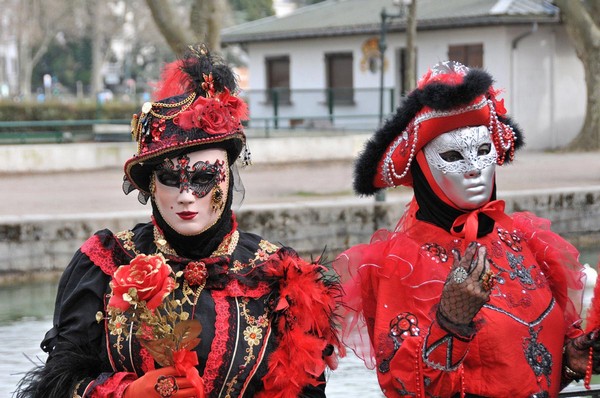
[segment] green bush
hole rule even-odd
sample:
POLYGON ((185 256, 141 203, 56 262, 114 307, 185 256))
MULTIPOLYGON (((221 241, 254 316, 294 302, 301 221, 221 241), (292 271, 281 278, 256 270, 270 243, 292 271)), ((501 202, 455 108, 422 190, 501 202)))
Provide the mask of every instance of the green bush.
POLYGON ((127 120, 131 119, 132 115, 140 111, 140 106, 133 103, 109 102, 100 106, 94 103, 64 103, 52 101, 43 103, 31 102, 24 102, 0 101, 0 121, 35 121, 58 120, 93 120, 97 119, 106 120, 127 120))

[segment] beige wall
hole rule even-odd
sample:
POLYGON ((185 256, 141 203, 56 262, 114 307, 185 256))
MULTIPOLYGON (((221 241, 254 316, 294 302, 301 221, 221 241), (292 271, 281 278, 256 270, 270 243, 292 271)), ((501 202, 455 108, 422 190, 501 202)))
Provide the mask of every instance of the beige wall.
MULTIPOLYGON (((136 150, 135 143, 130 142, 124 143, 75 143, 53 144, 0 145, 0 173, 82 170, 116 167, 120 168, 128 158, 132 156, 136 150)), ((334 160, 353 159, 363 146, 370 133, 345 135, 341 134, 327 136, 318 132, 312 132, 301 137, 294 137, 292 132, 275 133, 271 138, 252 137, 252 132, 249 132, 248 144, 252 153, 252 162, 257 164, 262 163, 273 163, 329 159, 334 160)))
MULTIPOLYGON (((381 203, 356 199, 311 205, 298 204, 259 206, 247 206, 237 213, 240 229, 258 234, 275 243, 289 245, 307 257, 320 255, 326 247, 325 256, 330 260, 346 248, 359 243, 366 243, 374 231, 380 228, 393 228, 409 198, 398 198, 381 203)), ((148 222, 148 217, 144 212, 134 213, 119 213, 90 217, 50 217, 26 219, 6 218, 0 219, 0 280, 21 275, 33 275, 53 271, 62 271, 78 247, 95 231, 106 228, 116 231, 131 228, 138 222, 148 222)), ((505 195, 507 213, 527 210, 553 221, 552 228, 557 233, 569 233, 568 237, 575 244, 580 238, 600 231, 600 189, 586 189, 582 188, 542 191, 505 195)))

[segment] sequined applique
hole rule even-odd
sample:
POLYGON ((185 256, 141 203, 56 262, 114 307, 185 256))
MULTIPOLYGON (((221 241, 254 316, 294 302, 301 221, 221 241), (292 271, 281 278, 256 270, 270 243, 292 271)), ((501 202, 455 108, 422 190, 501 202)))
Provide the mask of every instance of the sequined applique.
POLYGON ((390 351, 381 362, 379 366, 379 371, 385 373, 390 370, 389 363, 406 338, 413 336, 419 336, 420 332, 420 328, 418 326, 418 319, 414 314, 407 312, 403 312, 390 321, 390 330, 387 336, 380 340, 383 341, 390 341, 393 343, 393 347, 389 347, 385 350, 381 349, 379 353, 384 353, 384 351, 390 351))
POLYGON ((438 263, 445 263, 448 259, 448 255, 446 249, 440 245, 435 243, 426 243, 420 247, 422 251, 424 251, 427 256, 438 263))
POLYGON ((524 337, 522 342, 524 355, 526 360, 536 377, 539 386, 545 377, 546 387, 550 386, 550 377, 552 370, 553 360, 552 355, 544 344, 538 341, 538 336, 542 329, 541 323, 546 319, 556 305, 556 301, 552 298, 547 308, 540 314, 538 318, 531 322, 528 322, 521 318, 505 310, 486 303, 483 307, 495 311, 508 317, 517 323, 527 327, 529 337, 524 337))
POLYGON ((400 345, 407 338, 413 336, 418 336, 420 332, 420 328, 418 326, 418 319, 411 313, 405 312, 400 314, 390 322, 390 334, 395 341, 400 345))
POLYGON ((494 258, 499 258, 503 257, 503 249, 502 245, 500 241, 495 241, 491 243, 491 250, 489 254, 494 258))
POLYGON ((237 246, 239 241, 239 236, 240 236, 239 232, 236 228, 231 234, 227 235, 223 241, 211 256, 213 257, 220 256, 231 255, 237 246))
POLYGON ((151 128, 152 141, 156 142, 161 140, 162 135, 165 130, 166 126, 166 123, 164 119, 156 118, 154 118, 152 122, 152 130, 151 128))
POLYGON ((538 341, 538 335, 542 329, 542 326, 537 330, 530 326, 529 331, 530 337, 524 337, 523 344, 524 354, 529 365, 533 371, 537 379, 539 385, 545 377, 546 387, 550 387, 550 377, 552 369, 552 355, 543 343, 538 341))
POLYGON ((505 296, 506 301, 507 301, 509 306, 513 308, 518 307, 523 307, 527 308, 531 306, 532 302, 532 299, 530 294, 525 291, 519 296, 521 297, 517 297, 511 293, 507 293, 505 296))
MULTIPOLYGON (((515 255, 510 252, 506 252, 508 262, 511 269, 509 270, 505 269, 494 263, 493 264, 499 271, 497 276, 501 278, 503 273, 507 273, 509 278, 512 280, 518 280, 523 287, 530 290, 537 288, 537 287, 532 276, 532 270, 536 268, 534 264, 528 268, 523 265, 524 255, 515 255)), ((502 283, 499 279, 498 283, 502 283)))
POLYGON ((396 381, 400 384, 400 388, 397 388, 396 386, 396 392, 401 395, 399 396, 406 397, 415 397, 418 395, 415 393, 411 392, 407 390, 403 381, 399 379, 396 379, 396 381))
POLYGON ((504 243, 515 252, 519 252, 522 250, 521 239, 520 235, 516 231, 510 232, 502 228, 497 228, 497 232, 500 239, 504 243))

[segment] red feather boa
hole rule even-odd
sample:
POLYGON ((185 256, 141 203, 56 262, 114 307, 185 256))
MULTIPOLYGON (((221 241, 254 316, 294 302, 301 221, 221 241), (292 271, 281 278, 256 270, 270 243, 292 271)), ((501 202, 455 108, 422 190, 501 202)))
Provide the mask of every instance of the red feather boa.
POLYGON ((280 282, 280 298, 276 308, 281 314, 275 326, 278 333, 278 347, 268 358, 268 372, 263 379, 265 389, 257 394, 257 398, 297 398, 304 387, 309 385, 316 386, 322 382, 317 379, 328 367, 336 369, 336 352, 324 359, 323 351, 329 343, 337 349, 337 355, 343 357, 345 353, 333 324, 333 320, 339 294, 339 285, 335 283, 329 286, 323 280, 324 267, 318 264, 306 262, 295 254, 284 249, 275 254, 265 263, 264 268, 267 275, 277 278, 280 282))

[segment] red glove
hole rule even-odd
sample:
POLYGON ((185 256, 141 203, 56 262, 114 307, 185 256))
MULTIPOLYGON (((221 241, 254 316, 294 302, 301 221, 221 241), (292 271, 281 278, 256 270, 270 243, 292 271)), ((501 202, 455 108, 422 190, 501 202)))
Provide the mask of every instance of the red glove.
POLYGON ((153 398, 157 397, 168 398, 198 398, 196 390, 192 384, 185 375, 180 376, 175 367, 171 366, 150 371, 130 384, 124 392, 124 398, 153 398))

